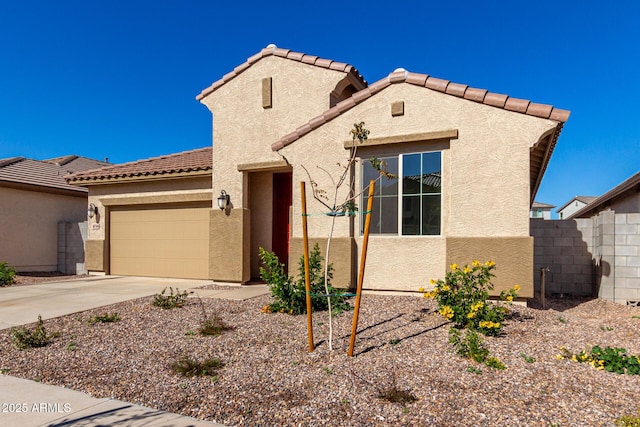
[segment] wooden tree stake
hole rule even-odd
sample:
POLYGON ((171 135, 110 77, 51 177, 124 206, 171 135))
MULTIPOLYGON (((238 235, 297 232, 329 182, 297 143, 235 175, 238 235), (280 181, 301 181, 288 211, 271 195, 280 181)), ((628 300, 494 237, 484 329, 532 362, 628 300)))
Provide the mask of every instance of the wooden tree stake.
POLYGON ((311 298, 310 275, 309 257, 308 238, 307 221, 306 198, 306 191, 305 182, 300 182, 302 213, 303 242, 305 277, 306 299, 308 333, 309 352, 313 352, 314 348, 313 330, 312 321, 312 305, 311 298))
POLYGON ((348 357, 353 357, 354 348, 357 329, 358 319, 364 276, 368 243, 371 219, 371 213, 373 205, 373 198, 375 187, 375 181, 371 179, 369 186, 369 190, 364 233, 362 252, 357 286, 356 297, 350 342, 348 353, 348 357))

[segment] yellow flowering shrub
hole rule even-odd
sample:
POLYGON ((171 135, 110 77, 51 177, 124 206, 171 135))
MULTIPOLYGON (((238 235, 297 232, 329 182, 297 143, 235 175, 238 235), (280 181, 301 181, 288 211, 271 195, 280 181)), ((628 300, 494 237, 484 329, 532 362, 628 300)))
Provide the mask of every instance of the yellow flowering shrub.
POLYGON ((439 313, 444 317, 448 319, 451 319, 454 315, 454 311, 448 306, 444 306, 439 309, 439 313))
MULTIPOLYGON (((501 332, 505 319, 509 313, 508 309, 500 304, 489 304, 485 303, 489 298, 489 291, 493 289, 491 279, 495 276, 492 272, 495 268, 495 262, 489 261, 482 263, 475 259, 470 265, 459 266, 455 263, 451 264, 448 272, 444 280, 429 280, 434 289, 428 291, 423 288, 419 290, 425 298, 433 298, 438 304, 438 311, 440 315, 453 322, 457 328, 468 327, 486 335, 497 335, 501 332)), ((520 285, 516 285, 511 289, 501 292, 501 300, 509 302, 516 300, 520 285)))

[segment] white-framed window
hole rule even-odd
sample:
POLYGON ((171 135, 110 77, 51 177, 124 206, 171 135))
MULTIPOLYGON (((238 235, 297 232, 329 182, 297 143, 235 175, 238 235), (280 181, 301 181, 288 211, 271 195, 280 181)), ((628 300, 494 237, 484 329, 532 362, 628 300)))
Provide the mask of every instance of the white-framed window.
MULTIPOLYGON (((386 170, 398 177, 390 180, 384 177, 377 181, 374 196, 370 233, 375 234, 406 235, 441 235, 442 177, 442 156, 440 151, 403 154, 378 158, 386 162, 386 170)), ((368 161, 363 161, 362 185, 366 187, 372 179, 376 179, 379 175, 368 161)), ((366 209, 367 192, 364 192, 361 206, 366 209)), ((361 227, 361 233, 364 228, 364 216, 362 216, 361 227)))

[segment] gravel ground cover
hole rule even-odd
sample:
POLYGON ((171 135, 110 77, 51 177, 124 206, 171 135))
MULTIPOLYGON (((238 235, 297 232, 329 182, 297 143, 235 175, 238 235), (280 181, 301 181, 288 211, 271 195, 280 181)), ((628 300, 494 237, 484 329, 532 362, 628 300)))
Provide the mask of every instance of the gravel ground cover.
POLYGON ((202 307, 197 298, 190 298, 183 308, 164 310, 151 305, 151 296, 44 322, 48 331, 62 333, 50 346, 22 351, 13 348, 9 331, 0 331, 0 369, 8 374, 84 391, 96 397, 109 397, 228 425, 271 426, 325 425, 338 426, 553 426, 611 426, 619 416, 636 414, 640 405, 640 377, 598 371, 587 365, 556 359, 560 345, 579 352, 597 344, 624 347, 633 355, 640 352, 640 308, 622 306, 598 300, 552 299, 547 310, 514 306, 503 337, 484 339, 492 354, 502 360, 508 368, 501 372, 456 356, 447 342, 449 325, 436 313, 436 302, 418 297, 367 295, 363 296, 354 358, 347 357, 352 315, 349 311, 334 318, 334 351, 328 351, 328 313, 314 313, 315 352, 308 353, 306 317, 261 313, 261 308, 270 301, 269 295, 244 301, 202 299, 205 312, 216 315, 233 328, 219 336, 200 336, 196 331, 202 319, 202 307), (171 371, 169 364, 185 356, 197 359, 220 358, 224 364, 216 377, 183 377, 171 371), (391 390, 415 397, 415 402, 391 402, 380 396, 391 390), (119 313, 120 322, 89 324, 88 319, 106 313, 119 313))
POLYGON ((18 273, 15 277, 15 282, 10 286, 20 286, 38 284, 56 281, 71 280, 84 278, 89 276, 87 275, 68 275, 58 272, 33 272, 31 273, 18 273))

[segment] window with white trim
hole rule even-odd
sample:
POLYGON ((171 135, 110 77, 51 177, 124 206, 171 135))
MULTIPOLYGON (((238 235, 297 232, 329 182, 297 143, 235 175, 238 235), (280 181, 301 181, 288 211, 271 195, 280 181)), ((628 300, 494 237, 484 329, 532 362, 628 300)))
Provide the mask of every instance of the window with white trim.
MULTIPOLYGON (((384 177, 377 181, 374 195, 370 234, 410 235, 441 235, 442 173, 442 159, 441 152, 423 152, 421 153, 401 154, 397 156, 379 158, 386 162, 386 171, 399 177, 390 180, 384 177)), ((371 179, 376 179, 379 175, 369 162, 363 161, 363 186, 368 185, 371 179)), ((367 193, 365 192, 361 206, 366 206, 367 193)), ((364 228, 364 217, 361 223, 361 232, 364 228)))

